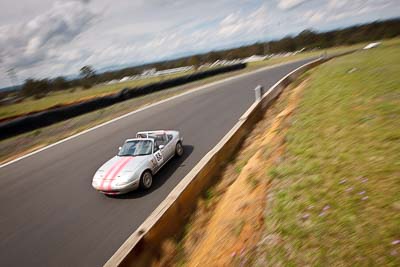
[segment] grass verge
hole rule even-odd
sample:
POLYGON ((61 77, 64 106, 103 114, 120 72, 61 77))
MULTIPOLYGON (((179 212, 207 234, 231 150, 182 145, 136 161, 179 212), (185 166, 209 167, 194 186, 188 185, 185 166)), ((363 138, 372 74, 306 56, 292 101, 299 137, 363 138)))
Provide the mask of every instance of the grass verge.
POLYGON ((225 167, 220 177, 215 177, 216 184, 205 192, 204 196, 198 201, 196 210, 190 219, 189 223, 185 226, 183 236, 166 241, 162 246, 160 257, 153 262, 153 266, 233 266, 238 265, 247 266, 248 261, 244 256, 248 254, 256 244, 263 231, 263 218, 265 202, 265 193, 269 187, 270 179, 264 168, 279 160, 282 150, 283 139, 279 134, 285 127, 285 123, 296 105, 301 87, 294 86, 286 89, 278 99, 267 111, 263 119, 245 139, 242 148, 229 164, 225 167))
POLYGON ((262 261, 254 261, 254 265, 289 266, 400 266, 400 260, 400 110, 400 47, 398 43, 390 43, 376 49, 361 52, 334 60, 317 68, 311 72, 310 81, 286 135, 286 151, 281 162, 268 171, 274 178, 270 189, 265 219, 265 232, 256 256, 262 261))
POLYGON ((245 140, 242 148, 226 167, 220 177, 215 177, 216 185, 209 189, 198 203, 198 207, 185 227, 183 237, 169 240, 163 245, 160 258, 156 259, 152 266, 363 266, 400 266, 400 126, 398 122, 400 114, 400 46, 395 42, 389 42, 374 50, 363 51, 333 60, 302 76, 300 80, 288 87, 245 140), (294 104, 292 96, 297 91, 298 97, 294 104), (262 205, 262 221, 258 219, 262 205))

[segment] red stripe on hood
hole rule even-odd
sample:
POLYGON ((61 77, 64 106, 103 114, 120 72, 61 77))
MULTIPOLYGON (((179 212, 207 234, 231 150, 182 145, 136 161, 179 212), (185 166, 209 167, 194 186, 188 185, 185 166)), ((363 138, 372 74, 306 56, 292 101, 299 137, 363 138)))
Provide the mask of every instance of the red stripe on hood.
POLYGON ((134 157, 128 157, 128 158, 124 160, 124 162, 120 165, 119 166, 115 172, 113 173, 112 177, 109 182, 108 187, 109 192, 111 190, 112 190, 111 186, 113 181, 121 171, 134 157))
POLYGON ((125 159, 121 158, 114 163, 114 164, 107 172, 104 176, 101 183, 100 188, 103 189, 104 189, 104 184, 108 177, 111 173, 119 164, 123 162, 123 160, 125 159))

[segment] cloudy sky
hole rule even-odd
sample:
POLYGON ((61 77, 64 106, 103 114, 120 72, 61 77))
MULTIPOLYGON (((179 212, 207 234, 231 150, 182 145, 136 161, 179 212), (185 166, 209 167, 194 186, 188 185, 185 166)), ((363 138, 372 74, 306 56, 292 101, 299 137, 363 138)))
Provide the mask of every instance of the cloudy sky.
POLYGON ((312 28, 318 30, 326 30, 374 20, 400 16, 400 6, 396 0, 214 0, 60 0, 0 0, 0 87, 11 85, 7 70, 14 69, 20 82, 29 77, 40 78, 76 74, 81 66, 89 64, 98 69, 115 66, 153 61, 250 43, 261 40, 275 39, 290 34, 295 34, 306 28, 312 28))

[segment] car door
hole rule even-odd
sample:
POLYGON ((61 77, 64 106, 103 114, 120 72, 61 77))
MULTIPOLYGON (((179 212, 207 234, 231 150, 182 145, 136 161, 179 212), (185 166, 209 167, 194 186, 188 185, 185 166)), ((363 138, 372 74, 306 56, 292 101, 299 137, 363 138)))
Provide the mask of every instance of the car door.
POLYGON ((156 167, 157 172, 162 166, 164 164, 165 156, 163 151, 158 148, 156 142, 154 142, 154 149, 153 156, 157 166, 156 167))
POLYGON ((168 159, 172 158, 174 155, 175 151, 175 147, 173 143, 173 139, 168 138, 167 134, 165 134, 165 138, 166 142, 164 150, 165 150, 166 157, 168 157, 168 159))

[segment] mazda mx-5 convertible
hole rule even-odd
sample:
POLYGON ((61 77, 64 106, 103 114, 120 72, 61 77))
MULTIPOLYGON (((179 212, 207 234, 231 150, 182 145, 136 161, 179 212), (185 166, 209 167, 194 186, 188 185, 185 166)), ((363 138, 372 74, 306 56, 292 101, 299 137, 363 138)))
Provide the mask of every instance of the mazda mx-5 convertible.
POLYGON ((126 193, 138 188, 149 189, 152 185, 153 181, 153 177, 169 160, 175 156, 179 157, 183 155, 183 147, 182 143, 183 139, 178 131, 166 130, 159 131, 150 131, 138 132, 135 139, 129 139, 124 142, 123 146, 119 148, 119 153, 101 166, 94 175, 92 182, 92 186, 97 190, 105 194, 114 195, 126 193))

